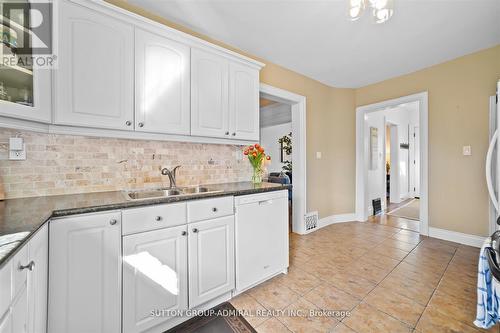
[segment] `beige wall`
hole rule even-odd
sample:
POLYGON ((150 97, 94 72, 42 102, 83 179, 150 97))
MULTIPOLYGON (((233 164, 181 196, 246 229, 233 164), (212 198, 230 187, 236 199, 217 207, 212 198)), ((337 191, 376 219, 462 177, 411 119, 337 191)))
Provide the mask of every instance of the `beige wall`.
POLYGON ((171 27, 264 62, 266 65, 261 72, 261 82, 305 96, 307 100, 307 188, 308 195, 307 206, 309 211, 318 210, 321 217, 337 214, 353 213, 355 206, 355 148, 355 118, 353 114, 355 106, 355 97, 353 89, 341 89, 333 88, 302 75, 241 51, 145 11, 129 4, 122 0, 106 0, 111 3, 171 27), (322 151, 322 159, 318 160, 314 157, 316 151, 322 151))
POLYGON ((485 159, 488 143, 488 128, 489 96, 494 95, 497 81, 500 77, 500 45, 413 73, 364 87, 356 90, 356 106, 364 105, 428 90, 429 98, 429 199, 430 226, 464 233, 484 236, 488 235, 488 199, 484 175, 485 159), (462 156, 463 145, 472 145, 472 156, 462 156))

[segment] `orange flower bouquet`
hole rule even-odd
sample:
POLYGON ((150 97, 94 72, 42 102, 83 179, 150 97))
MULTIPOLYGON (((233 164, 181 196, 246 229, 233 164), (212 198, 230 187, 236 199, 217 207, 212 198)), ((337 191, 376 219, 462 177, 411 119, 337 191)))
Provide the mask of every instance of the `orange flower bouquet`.
POLYGON ((264 148, 258 144, 255 144, 244 148, 244 155, 248 156, 249 161, 253 168, 253 172, 252 181, 255 184, 261 183, 264 169, 264 164, 272 159, 270 156, 265 154, 264 148))

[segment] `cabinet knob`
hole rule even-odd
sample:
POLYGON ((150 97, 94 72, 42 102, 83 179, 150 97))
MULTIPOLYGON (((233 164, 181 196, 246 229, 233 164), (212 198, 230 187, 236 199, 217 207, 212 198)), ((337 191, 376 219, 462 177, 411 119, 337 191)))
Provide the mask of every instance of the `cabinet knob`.
POLYGON ((236 136, 236 133, 234 132, 233 131, 232 136, 236 136))
POLYGON ((181 235, 184 236, 188 235, 187 234, 187 232, 186 231, 182 231, 181 235))
POLYGON ((117 224, 117 220, 115 219, 111 219, 109 223, 111 224, 109 225, 116 225, 117 224))
POLYGON ((192 231, 194 232, 192 233, 198 233, 199 230, 196 228, 195 227, 192 231))
POLYGON ((132 124, 132 122, 130 121, 126 121, 126 125, 129 126, 133 125, 132 124))
POLYGON ((214 213, 218 211, 217 207, 213 207, 212 210, 214 213))
POLYGON ((140 122, 139 124, 138 122, 138 126, 142 128, 143 126, 144 128, 144 123, 140 122))
POLYGON ((27 270, 32 271, 34 269, 35 263, 34 261, 30 261, 27 265, 21 265, 19 266, 19 270, 29 269, 27 270))
POLYGON ((155 219, 157 221, 161 221, 163 219, 162 216, 156 216, 155 219))
POLYGON ((229 131, 227 131, 226 130, 225 135, 229 135, 229 131))

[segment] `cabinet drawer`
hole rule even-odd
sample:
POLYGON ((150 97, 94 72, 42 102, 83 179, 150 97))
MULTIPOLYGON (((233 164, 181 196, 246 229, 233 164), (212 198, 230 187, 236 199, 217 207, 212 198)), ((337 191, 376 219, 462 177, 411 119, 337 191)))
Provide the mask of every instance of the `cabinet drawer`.
POLYGON ((188 223, 192 222, 210 219, 234 214, 233 203, 233 199, 232 195, 227 197, 224 197, 209 199, 200 200, 188 202, 187 206, 188 216, 188 223))
POLYGON ((1 294, 0 301, 0 318, 2 318, 5 313, 8 309, 10 305, 12 298, 12 286, 11 282, 12 262, 7 262, 0 270, 0 290, 1 294))
POLYGON ((122 234, 125 235, 179 225, 186 223, 186 203, 178 203, 174 204, 168 204, 144 207, 125 210, 122 213, 122 234))

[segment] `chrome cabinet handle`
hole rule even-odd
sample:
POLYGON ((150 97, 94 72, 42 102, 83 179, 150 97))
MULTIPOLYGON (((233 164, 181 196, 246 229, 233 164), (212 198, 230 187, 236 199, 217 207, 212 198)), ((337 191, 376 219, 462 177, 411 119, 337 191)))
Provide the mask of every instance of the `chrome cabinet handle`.
POLYGON ((35 263, 34 261, 30 261, 27 265, 21 265, 19 266, 19 270, 29 269, 27 270, 32 271, 34 269, 35 263))
POLYGON ((109 225, 116 225, 117 224, 117 220, 115 219, 111 219, 109 223, 111 224, 109 225))
POLYGON ((188 235, 187 234, 187 232, 186 231, 182 231, 181 235, 184 236, 188 235))
POLYGON ((194 232, 192 233, 198 233, 199 230, 196 228, 195 227, 192 231, 194 232))
POLYGON ((212 210, 214 213, 218 211, 217 207, 213 207, 212 210))
POLYGON ((144 128, 144 123, 143 122, 139 122, 138 125, 138 126, 142 128, 143 126, 144 128))
POLYGON ((131 126, 132 122, 130 121, 126 121, 126 124, 127 126, 131 126))
POLYGON ((156 216, 155 219, 157 221, 161 221, 163 219, 162 216, 156 216))
POLYGON ((228 130, 227 132, 226 130, 225 135, 229 135, 230 134, 228 130))
POLYGON ((232 136, 236 136, 236 133, 234 132, 233 131, 232 136))

